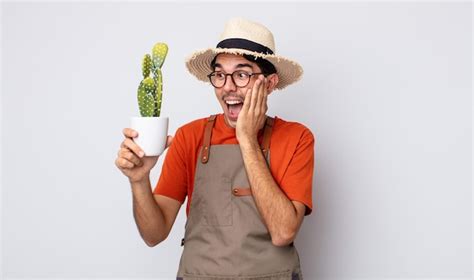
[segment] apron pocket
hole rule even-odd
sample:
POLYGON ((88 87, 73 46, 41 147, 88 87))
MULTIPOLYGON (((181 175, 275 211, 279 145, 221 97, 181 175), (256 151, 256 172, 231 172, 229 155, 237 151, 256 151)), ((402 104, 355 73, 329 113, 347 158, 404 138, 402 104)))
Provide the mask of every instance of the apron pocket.
POLYGON ((204 224, 210 226, 232 226, 232 191, 231 180, 228 178, 222 177, 224 178, 218 178, 205 181, 201 189, 203 192, 202 206, 203 220, 204 224))

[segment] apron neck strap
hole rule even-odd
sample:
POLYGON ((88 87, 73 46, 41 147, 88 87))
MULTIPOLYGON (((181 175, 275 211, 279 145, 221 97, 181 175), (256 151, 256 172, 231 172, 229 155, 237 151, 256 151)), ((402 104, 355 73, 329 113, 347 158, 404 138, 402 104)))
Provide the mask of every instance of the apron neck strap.
MULTIPOLYGON (((203 142, 203 146, 201 154, 201 162, 204 164, 208 162, 209 158, 209 153, 211 140, 212 132, 215 122, 217 115, 211 115, 208 119, 205 129, 203 142)), ((264 131, 263 141, 262 141, 260 146, 264 155, 266 159, 268 154, 270 144, 270 140, 274 121, 274 119, 270 117, 267 117, 266 120, 264 131)))
POLYGON ((270 142, 272 131, 274 120, 273 118, 269 117, 267 117, 265 126, 263 140, 261 144, 261 148, 265 158, 267 158, 268 153, 270 145, 270 142))
POLYGON ((208 119, 205 130, 204 135, 204 139, 203 146, 201 154, 201 161, 204 165, 209 159, 209 151, 211 139, 212 131, 217 115, 211 115, 208 119))

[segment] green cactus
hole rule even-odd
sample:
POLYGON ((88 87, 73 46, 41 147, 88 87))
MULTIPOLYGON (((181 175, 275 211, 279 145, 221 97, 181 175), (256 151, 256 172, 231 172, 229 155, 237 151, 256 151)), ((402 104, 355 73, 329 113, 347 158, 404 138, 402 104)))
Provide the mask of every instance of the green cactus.
POLYGON ((146 54, 143 59, 142 64, 142 73, 144 78, 147 78, 150 74, 151 64, 152 66, 151 56, 148 54, 146 54))
POLYGON ((138 88, 138 101, 141 117, 159 117, 161 112, 162 96, 162 75, 161 68, 165 60, 168 50, 168 46, 164 43, 156 43, 152 50, 152 55, 146 54, 142 61, 142 70, 143 78, 138 88), (153 77, 149 77, 151 72, 153 73, 153 77))

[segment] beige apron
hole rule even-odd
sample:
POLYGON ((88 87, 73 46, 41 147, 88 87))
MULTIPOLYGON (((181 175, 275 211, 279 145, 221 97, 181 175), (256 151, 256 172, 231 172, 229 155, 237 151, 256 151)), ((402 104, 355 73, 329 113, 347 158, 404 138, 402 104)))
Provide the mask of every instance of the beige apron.
MULTIPOLYGON (((282 247, 277 247, 272 244, 270 235, 255 204, 251 191, 239 145, 209 145, 216 116, 212 115, 208 120, 204 135, 203 143, 197 163, 194 188, 189 213, 185 227, 185 236, 182 242, 184 249, 180 261, 177 280, 214 280, 221 279, 232 280, 236 279, 255 280, 303 280, 297 250, 292 244, 282 247)), ((268 155, 273 118, 267 117, 262 144, 262 150, 268 163, 268 155)))

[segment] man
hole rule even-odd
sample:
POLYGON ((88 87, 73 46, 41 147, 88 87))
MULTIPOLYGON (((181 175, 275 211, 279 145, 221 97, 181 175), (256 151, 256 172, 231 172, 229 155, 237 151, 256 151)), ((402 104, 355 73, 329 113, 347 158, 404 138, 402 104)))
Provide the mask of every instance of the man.
POLYGON ((191 122, 179 128, 174 137, 168 139, 169 150, 164 161, 160 178, 152 193, 149 178, 150 171, 159 157, 143 157, 141 150, 131 139, 138 134, 130 129, 124 129, 125 139, 121 145, 116 164, 129 179, 133 194, 134 216, 142 237, 148 246, 156 246, 168 236, 181 205, 187 198, 185 235, 182 242, 183 251, 177 275, 179 279, 302 279, 299 257, 293 242, 300 228, 304 216, 312 212, 312 181, 314 161, 314 138, 310 130, 300 124, 266 116, 268 95, 275 89, 281 89, 299 80, 303 72, 299 64, 274 53, 274 42, 272 33, 265 26, 240 18, 234 18, 228 22, 217 47, 193 53, 186 61, 187 69, 200 80, 209 82, 213 85, 217 99, 223 109, 223 113, 191 122))

